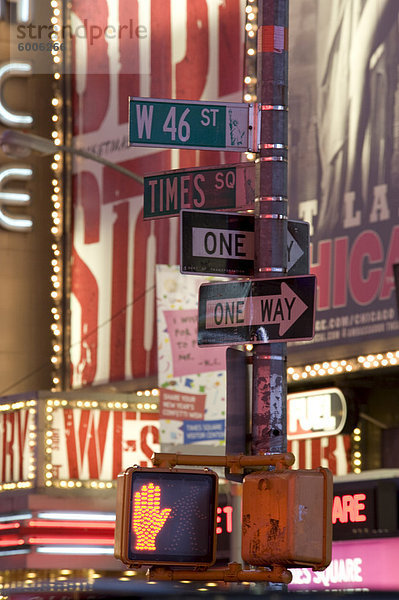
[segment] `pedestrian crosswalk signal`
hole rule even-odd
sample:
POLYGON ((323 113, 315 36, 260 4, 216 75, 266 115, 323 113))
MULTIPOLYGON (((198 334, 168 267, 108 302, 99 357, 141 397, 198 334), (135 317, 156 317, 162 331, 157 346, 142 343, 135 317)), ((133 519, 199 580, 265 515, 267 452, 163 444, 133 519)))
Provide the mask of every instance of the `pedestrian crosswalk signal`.
POLYGON ((211 566, 215 561, 216 535, 216 520, 218 479, 215 472, 207 470, 192 470, 131 467, 119 475, 117 483, 117 501, 115 543, 115 556, 128 565, 168 565, 211 566))

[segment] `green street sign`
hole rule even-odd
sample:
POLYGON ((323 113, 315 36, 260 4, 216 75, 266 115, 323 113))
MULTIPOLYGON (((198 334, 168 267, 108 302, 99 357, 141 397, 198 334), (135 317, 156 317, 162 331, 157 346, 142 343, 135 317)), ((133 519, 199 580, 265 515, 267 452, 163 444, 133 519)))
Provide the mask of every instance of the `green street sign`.
POLYGON ((198 102, 181 100, 161 99, 129 97, 129 145, 157 147, 222 150, 244 152, 250 150, 251 140, 249 134, 250 105, 244 103, 198 102))
POLYGON ((219 166, 179 169, 144 176, 144 219, 149 219, 167 217, 178 215, 182 209, 202 210, 227 209, 248 210, 254 208, 255 169, 253 163, 238 163, 219 166))

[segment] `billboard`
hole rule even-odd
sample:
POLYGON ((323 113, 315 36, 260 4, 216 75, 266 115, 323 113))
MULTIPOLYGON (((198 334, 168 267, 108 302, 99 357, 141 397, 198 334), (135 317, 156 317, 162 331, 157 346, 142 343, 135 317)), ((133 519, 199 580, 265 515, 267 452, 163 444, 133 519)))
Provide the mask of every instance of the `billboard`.
POLYGON ((160 442, 163 451, 172 451, 178 447, 180 451, 193 451, 193 444, 209 445, 215 447, 224 445, 225 435, 226 391, 226 348, 202 348, 197 346, 198 312, 198 289, 202 283, 211 279, 204 276, 187 276, 180 273, 178 266, 157 265, 156 274, 157 296, 158 362, 158 384, 160 388, 160 442), (190 449, 184 448, 189 444, 190 449))
POLYGON ((347 541, 343 542, 333 542, 332 562, 326 570, 318 572, 307 568, 292 570, 293 576, 292 582, 289 586, 289 591, 304 590, 315 590, 332 591, 336 590, 365 591, 398 591, 399 581, 395 559, 399 550, 399 538, 347 541))
MULTIPOLYGON (((156 0, 141 2, 137 0, 99 0, 94 13, 89 0, 73 0, 71 16, 72 30, 87 33, 73 36, 73 93, 74 145, 98 154, 142 176, 171 169, 237 163, 237 153, 153 148, 128 148, 128 96, 235 102, 242 100, 245 3, 241 0, 227 0, 223 2, 156 0)), ((143 221, 143 184, 93 162, 78 159, 74 164, 73 209, 73 254, 71 311, 72 383, 74 387, 155 376, 157 369, 155 302, 155 264, 179 264, 178 218, 143 221)))
POLYGON ((396 203, 399 181, 399 139, 398 134, 399 112, 397 43, 399 6, 397 2, 366 0, 360 4, 343 0, 324 2, 313 0, 301 0, 290 5, 290 56, 289 79, 290 101, 289 138, 289 217, 310 221, 311 271, 318 279, 318 296, 314 341, 291 344, 289 358, 293 363, 347 356, 392 349, 398 336, 399 322, 397 317, 394 275, 392 267, 399 260, 399 221, 396 203))
POLYGON ((74 480, 87 481, 93 479, 103 481, 114 481, 123 468, 133 463, 142 466, 151 466, 151 455, 159 450, 159 415, 155 413, 141 413, 131 408, 123 410, 110 410, 102 407, 86 409, 73 405, 55 407, 53 411, 51 455, 53 480, 74 480))

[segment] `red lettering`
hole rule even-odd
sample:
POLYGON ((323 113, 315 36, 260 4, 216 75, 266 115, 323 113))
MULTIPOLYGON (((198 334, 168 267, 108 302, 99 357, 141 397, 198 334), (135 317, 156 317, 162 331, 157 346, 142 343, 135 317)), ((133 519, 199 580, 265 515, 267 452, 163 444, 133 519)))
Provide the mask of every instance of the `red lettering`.
POLYGON ((201 98, 204 90, 207 79, 209 54, 208 27, 208 9, 206 0, 190 0, 187 4, 187 24, 185 33, 186 41, 186 55, 181 62, 176 64, 176 98, 197 99, 201 98))
POLYGON ((317 306, 318 310, 330 309, 331 281, 330 283, 331 260, 331 247, 332 245, 331 240, 320 241, 318 245, 318 256, 319 260, 316 264, 312 262, 313 254, 313 244, 310 244, 310 262, 311 266, 310 269, 311 273, 317 276, 317 286, 318 290, 317 299, 317 306))
POLYGON ((240 4, 239 0, 225 0, 219 7, 219 96, 224 96, 235 92, 240 89, 242 82, 242 72, 236 66, 243 64, 240 44, 237 43, 241 36, 242 27, 241 23, 240 4))
POLYGON ((342 502, 342 512, 343 510, 342 522, 344 523, 348 522, 348 517, 351 522, 355 521, 354 520, 353 507, 353 497, 350 495, 344 495, 341 500, 342 502))
POLYGON ((229 533, 233 532, 232 531, 232 521, 233 507, 231 506, 225 506, 223 509, 223 513, 227 514, 226 515, 226 531, 229 533))
POLYGON ((24 450, 27 439, 27 432, 29 417, 29 410, 20 410, 15 414, 17 415, 18 439, 18 451, 19 459, 17 480, 21 481, 24 479, 23 466, 23 462, 24 450))
POLYGON ((339 435, 319 438, 313 438, 298 440, 288 440, 288 451, 292 452, 295 456, 295 468, 303 469, 306 468, 316 468, 321 465, 328 467, 334 475, 347 473, 350 469, 350 435, 339 435))
POLYGON ((368 230, 360 234, 356 239, 352 247, 350 258, 349 281, 350 288, 353 299, 360 305, 366 305, 372 302, 378 294, 382 270, 381 268, 369 268, 367 273, 368 264, 375 264, 382 261, 384 257, 384 252, 382 244, 378 234, 373 231, 368 230))
POLYGON ((113 479, 116 479, 119 473, 127 466, 123 464, 122 451, 127 448, 134 453, 137 449, 137 444, 136 440, 128 439, 123 435, 124 431, 124 425, 126 421, 136 420, 137 416, 137 413, 132 411, 126 411, 122 412, 116 411, 113 413, 114 421, 113 448, 113 462, 112 475, 113 479))
MULTIPOLYGON (((119 0, 119 15, 120 31, 118 36, 119 48, 119 57, 120 67, 118 81, 119 90, 118 115, 118 123, 127 123, 128 117, 128 96, 140 96, 140 69, 139 38, 136 33, 136 27, 140 25, 137 0, 119 0)), ((151 64, 151 80, 155 74, 151 64)))
POLYGON ((363 514, 362 516, 359 512, 365 509, 365 504, 360 501, 365 500, 366 500, 366 495, 362 493, 360 494, 355 494, 354 497, 355 519, 356 522, 363 522, 367 520, 367 516, 363 514))
POLYGON ((388 299, 395 288, 395 284, 392 269, 392 265, 399 262, 399 226, 397 225, 392 230, 390 242, 385 263, 385 269, 383 279, 383 283, 380 298, 382 300, 388 299))
POLYGON ((6 480, 5 466, 6 464, 6 445, 7 425, 6 427, 7 420, 7 416, 4 412, 0 417, 2 421, 2 426, 1 430, 2 434, 2 452, 0 456, 2 457, 2 465, 1 478, 1 482, 5 482, 6 480))
MULTIPOLYGON (((156 426, 152 425, 147 425, 141 430, 140 439, 141 449, 145 456, 150 460, 154 453, 154 449, 149 446, 147 442, 148 436, 152 435, 152 444, 159 444, 159 430, 156 426)), ((140 461, 140 466, 144 467, 148 465, 148 461, 140 461)))
POLYGON ((80 356, 77 364, 73 364, 76 371, 75 380, 84 385, 91 384, 95 377, 97 366, 97 349, 98 337, 97 333, 98 323, 98 286, 95 277, 87 266, 79 256, 75 248, 73 248, 72 279, 72 292, 76 298, 81 308, 80 338, 79 342, 80 346, 80 356))
MULTIPOLYGON (((109 411, 91 411, 81 411, 88 413, 90 425, 90 429, 87 430, 88 438, 89 478, 99 479, 100 477, 103 463, 106 438, 110 413, 109 411), (98 426, 96 426, 95 418, 99 413, 98 426)), ((81 453, 87 445, 87 437, 81 447, 81 453)))
POLYGON ((14 413, 6 413, 2 415, 3 423, 2 465, 2 482, 7 482, 14 481, 14 451, 13 447, 14 441, 14 413))
POLYGON ((170 0, 151 0, 151 97, 160 98, 171 98, 172 91, 171 87, 172 81, 171 48, 171 11, 170 0))
POLYGON ((117 214, 113 229, 113 248, 112 257, 113 261, 112 272, 112 299, 111 312, 112 316, 111 329, 111 345, 112 351, 110 354, 110 381, 123 380, 125 376, 126 329, 126 310, 127 288, 128 254, 128 235, 129 231, 126 225, 129 218, 129 203, 123 203, 113 207, 113 212, 117 214))
POLYGON ((10 437, 8 443, 8 453, 10 461, 10 470, 11 480, 15 479, 14 478, 14 451, 15 431, 15 413, 8 414, 10 426, 10 437))
POLYGON ((116 479, 118 475, 122 470, 122 448, 123 440, 122 442, 123 424, 122 419, 123 413, 120 411, 113 411, 113 457, 112 478, 116 479))
POLYGON ((64 409, 65 430, 69 469, 69 477, 72 479, 83 478, 82 467, 86 457, 88 461, 89 470, 88 474, 89 478, 99 478, 103 462, 105 444, 109 418, 109 411, 99 411, 98 428, 95 424, 94 411, 77 409, 79 418, 78 434, 76 438, 76 429, 74 419, 74 413, 73 409, 64 409))
POLYGON ((141 211, 136 222, 134 238, 135 242, 134 253, 133 280, 133 304, 132 337, 136 342, 131 347, 131 362, 132 376, 137 377, 148 376, 156 371, 157 365, 156 324, 155 287, 155 265, 168 262, 169 250, 169 223, 159 220, 154 223, 143 221, 141 211))
MULTIPOLYGON (((327 437, 321 438, 321 446, 322 444, 320 465, 328 467, 333 473, 337 474, 337 461, 336 457, 337 441, 337 436, 331 436, 327 437)), ((345 440, 348 436, 343 436, 345 440)))
POLYGON ((362 493, 353 495, 346 494, 341 497, 339 496, 335 496, 333 501, 332 516, 332 523, 334 524, 338 521, 343 524, 349 521, 353 523, 359 522, 363 522, 367 520, 367 516, 359 512, 365 509, 365 504, 361 501, 366 500, 366 495, 362 493))
POLYGON ((64 417, 65 433, 67 451, 67 455, 69 470, 69 479, 79 479, 79 474, 77 458, 77 452, 75 435, 75 431, 73 409, 65 409, 63 412, 64 417))
POLYGON ((84 172, 77 176, 74 177, 74 193, 77 197, 80 194, 81 201, 84 217, 83 221, 84 225, 84 243, 87 244, 97 243, 99 241, 100 233, 100 193, 97 180, 92 173, 84 172))
POLYGON ((74 134, 85 133, 98 130, 108 109, 110 84, 107 40, 105 34, 94 38, 92 34, 94 25, 104 32, 108 23, 108 9, 106 0, 97 0, 95 7, 95 16, 93 12, 93 7, 85 0, 74 0, 73 9, 76 16, 80 21, 79 32, 73 40, 73 49, 72 64, 77 64, 83 54, 87 51, 87 65, 80 64, 75 79, 73 102, 74 106, 74 113, 80 117, 74 120, 74 134))
POLYGON ((339 496, 335 496, 333 501, 332 514, 332 523, 335 524, 337 520, 341 522, 342 523, 347 521, 343 521, 344 516, 341 502, 341 498, 339 496))
POLYGON ((348 242, 348 237, 336 238, 334 244, 334 259, 333 282, 333 308, 345 307, 347 303, 347 264, 348 242))

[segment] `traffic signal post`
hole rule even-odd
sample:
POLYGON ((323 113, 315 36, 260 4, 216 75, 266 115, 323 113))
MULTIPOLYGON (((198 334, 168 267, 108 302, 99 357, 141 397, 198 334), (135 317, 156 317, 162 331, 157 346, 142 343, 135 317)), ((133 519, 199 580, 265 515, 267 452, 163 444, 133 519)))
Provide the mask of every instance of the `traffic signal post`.
MULTIPOLYGON (((153 580, 238 581, 272 582, 285 585, 291 581, 290 567, 326 568, 331 560, 332 532, 332 475, 327 469, 290 470, 295 458, 287 451, 286 407, 287 403, 286 342, 313 338, 316 278, 308 274, 307 259, 298 264, 295 276, 288 276, 287 239, 288 235, 287 164, 288 0, 258 0, 258 23, 257 104, 247 105, 129 97, 129 144, 134 145, 257 152, 255 174, 254 225, 249 225, 231 215, 215 219, 182 213, 189 224, 182 231, 182 272, 202 272, 204 268, 214 269, 215 274, 246 277, 239 281, 202 284, 199 296, 198 345, 238 345, 252 343, 252 410, 247 406, 244 384, 247 354, 229 347, 227 353, 227 391, 226 456, 155 454, 152 469, 131 467, 118 477, 115 546, 115 556, 130 567, 149 566, 148 577, 153 580), (211 466, 225 467, 227 479, 242 481, 242 558, 252 569, 246 570, 238 563, 231 563, 224 569, 214 569, 218 479, 211 466), (240 261, 245 257, 251 266, 250 274, 241 271, 240 261), (179 469, 183 465, 206 469, 179 469), (207 255, 219 253, 211 262, 207 255), (230 424, 235 433, 229 437, 230 424), (247 450, 248 431, 251 445, 247 450)), ((181 174, 180 184, 172 172, 149 183, 151 217, 169 217, 175 209, 203 209, 201 183, 207 178, 198 172, 181 174), (166 194, 156 205, 156 187, 165 186, 166 194), (180 185, 180 206, 174 184, 180 185)), ((222 210, 222 200, 209 183, 209 204, 222 210)), ((234 198, 235 207, 246 204, 234 198)))
MULTIPOLYGON (((259 0, 258 7, 257 99, 259 108, 259 143, 255 179, 255 279, 271 278, 287 274, 287 216, 288 212, 287 189, 287 143, 288 65, 288 0, 259 0)), ((286 416, 287 382, 286 367, 287 355, 285 342, 265 343, 253 344, 253 373, 251 449, 253 454, 272 452, 285 452, 287 447, 286 416)))
POLYGON ((294 463, 294 457, 290 452, 271 456, 226 456, 155 454, 153 458, 154 468, 131 467, 118 476, 115 542, 114 556, 131 568, 148 567, 148 580, 178 581, 186 578, 195 581, 218 581, 233 582, 246 581, 290 583, 292 576, 282 563, 269 564, 267 568, 244 570, 240 563, 231 563, 224 569, 212 569, 215 559, 216 538, 217 474, 208 469, 176 469, 176 466, 217 466, 229 468, 232 472, 241 473, 245 467, 257 468, 272 465, 278 473, 285 473, 287 468, 294 463))
POLYGON ((131 568, 148 566, 148 580, 180 580, 237 582, 241 581, 289 583, 292 577, 288 567, 311 567, 316 570, 324 569, 331 561, 331 542, 332 476, 327 469, 293 471, 289 469, 295 459, 291 453, 247 456, 242 455, 222 456, 167 454, 155 454, 153 458, 154 468, 131 467, 118 476, 115 546, 115 556, 131 568), (242 557, 248 564, 259 568, 244 569, 239 563, 231 563, 224 569, 214 569, 216 541, 216 515, 218 484, 217 474, 209 469, 180 469, 176 466, 199 467, 204 465, 226 467, 233 474, 243 473, 244 469, 259 469, 246 475, 243 482, 242 557))

